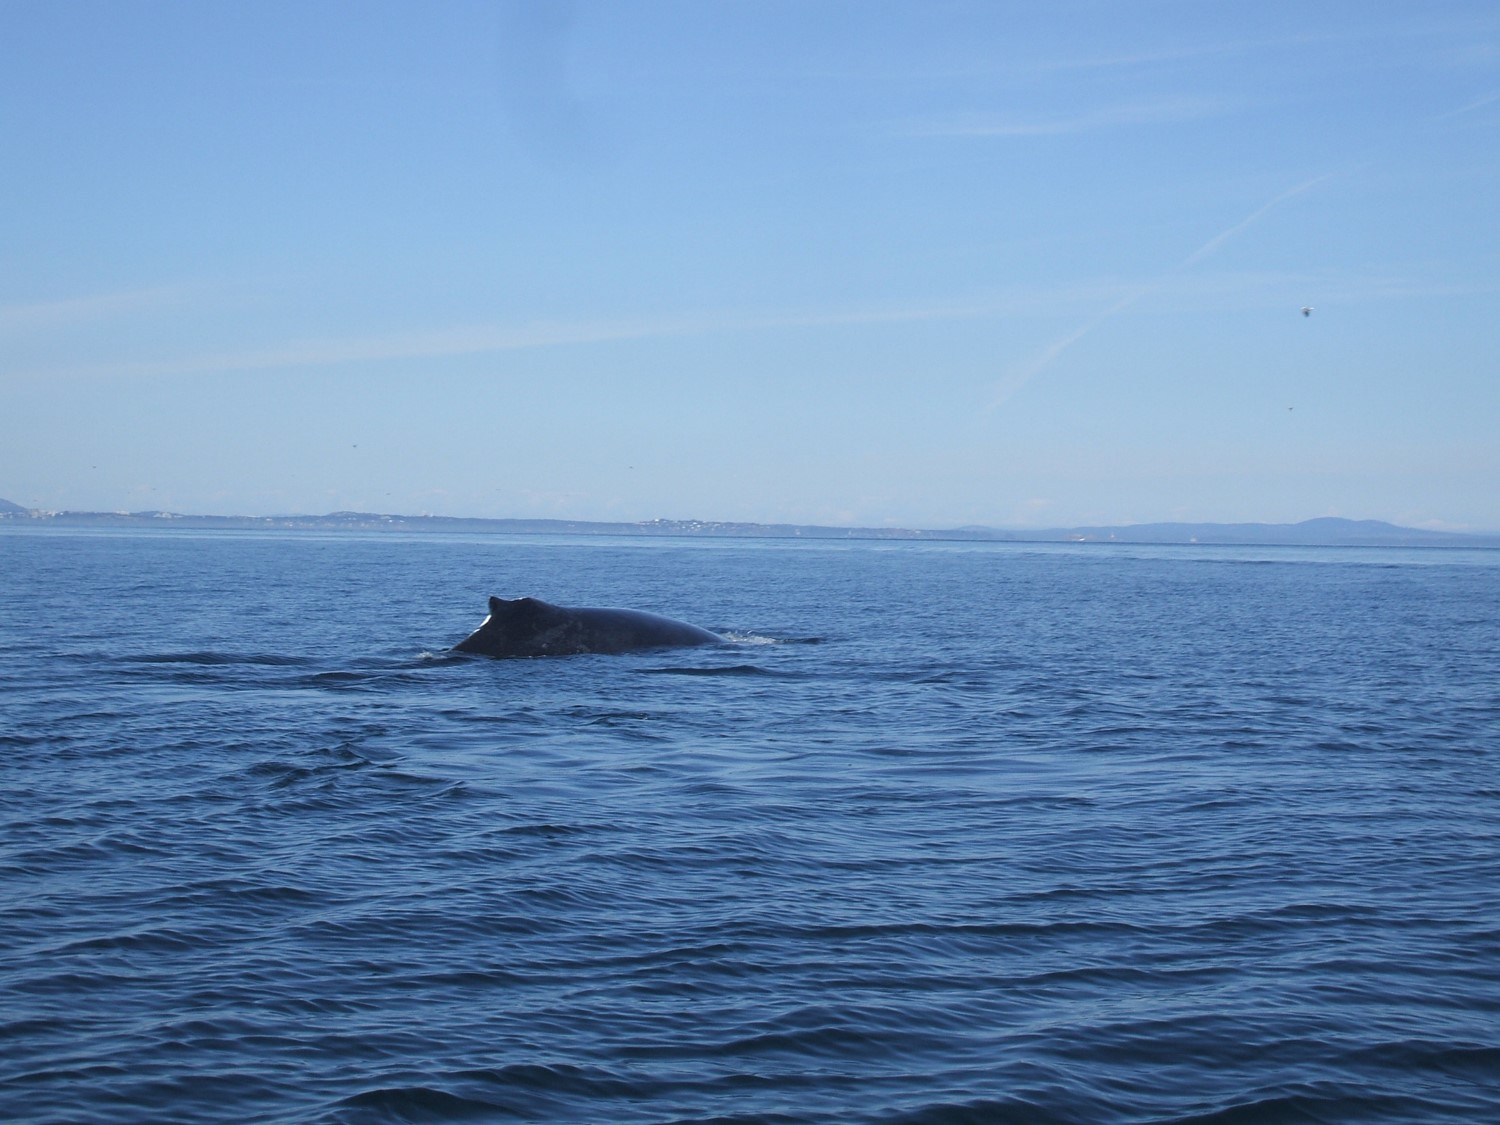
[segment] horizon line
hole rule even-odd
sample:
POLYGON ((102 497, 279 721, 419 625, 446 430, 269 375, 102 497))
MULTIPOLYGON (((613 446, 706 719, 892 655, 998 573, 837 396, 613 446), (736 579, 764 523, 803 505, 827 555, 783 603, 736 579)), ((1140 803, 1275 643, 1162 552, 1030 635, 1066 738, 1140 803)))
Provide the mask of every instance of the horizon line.
POLYGON ((160 509, 114 510, 50 509, 26 507, 0 498, 0 503, 14 506, 0 509, 0 521, 68 517, 102 519, 240 521, 260 523, 283 521, 441 521, 483 524, 545 524, 640 528, 663 525, 705 528, 790 528, 843 533, 863 532, 880 535, 1030 534, 1133 531, 1151 528, 1250 529, 1304 528, 1308 525, 1376 526, 1398 532, 1427 536, 1459 538, 1500 538, 1500 531, 1415 527, 1373 517, 1315 516, 1289 521, 1239 520, 1148 520, 1125 523, 1090 523, 1023 526, 974 523, 936 527, 890 524, 827 524, 780 520, 748 520, 660 517, 632 520, 553 516, 463 516, 432 513, 395 513, 344 509, 323 513, 282 513, 263 515, 175 512, 160 509))

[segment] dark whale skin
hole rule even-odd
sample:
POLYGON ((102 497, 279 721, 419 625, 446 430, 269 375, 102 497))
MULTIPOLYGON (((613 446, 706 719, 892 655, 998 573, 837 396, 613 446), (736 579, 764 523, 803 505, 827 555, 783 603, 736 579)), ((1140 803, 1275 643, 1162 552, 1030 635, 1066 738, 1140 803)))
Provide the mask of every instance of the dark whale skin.
POLYGON ((656 648, 691 646, 722 643, 722 637, 696 626, 643 611, 623 609, 562 607, 529 597, 511 600, 491 596, 489 600, 489 617, 468 637, 453 647, 453 651, 502 658, 561 656, 594 653, 614 654, 656 648))

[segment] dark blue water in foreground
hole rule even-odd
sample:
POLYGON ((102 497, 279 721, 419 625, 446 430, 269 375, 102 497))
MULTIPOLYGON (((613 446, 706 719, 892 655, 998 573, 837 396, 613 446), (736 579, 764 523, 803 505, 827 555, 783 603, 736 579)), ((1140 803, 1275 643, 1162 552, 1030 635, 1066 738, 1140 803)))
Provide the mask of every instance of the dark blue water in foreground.
POLYGON ((1390 1122, 1500 1121, 1500 552, 846 544, 6 531, 0 543, 0 1119, 30 1122, 1390 1122), (734 636, 724 648, 520 662, 443 656, 481 619, 488 593, 658 610, 734 636))

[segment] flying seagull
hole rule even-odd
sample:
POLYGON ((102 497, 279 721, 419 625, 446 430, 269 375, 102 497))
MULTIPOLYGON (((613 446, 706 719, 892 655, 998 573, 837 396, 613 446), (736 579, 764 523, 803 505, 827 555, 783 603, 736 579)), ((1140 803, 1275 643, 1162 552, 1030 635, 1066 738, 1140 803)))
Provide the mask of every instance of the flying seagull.
POLYGON ((1309 317, 1312 311, 1313 311, 1313 307, 1309 306, 1305 306, 1301 308, 1301 312, 1304 317, 1309 317))

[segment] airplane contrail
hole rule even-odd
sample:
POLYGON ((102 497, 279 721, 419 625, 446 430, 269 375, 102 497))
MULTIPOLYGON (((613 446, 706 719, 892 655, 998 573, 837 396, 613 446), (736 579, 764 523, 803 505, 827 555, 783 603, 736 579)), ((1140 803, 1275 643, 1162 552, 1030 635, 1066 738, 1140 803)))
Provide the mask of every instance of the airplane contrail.
POLYGON ((1283 191, 1199 247, 1177 264, 1153 279, 1137 285, 1108 308, 1092 317, 1075 330, 1055 341, 1027 363, 1020 366, 998 384, 987 409, 994 411, 1025 385, 1052 365, 1070 347, 1098 327, 1143 298, 1162 289, 1173 276, 1191 268, 1217 251, 1220 247, 1284 202, 1306 192, 1335 175, 1330 172, 1321 174, 1283 191))
POLYGON ((1217 250, 1220 246, 1251 225, 1282 203, 1307 191, 1331 177, 1334 173, 1323 173, 1281 193, 1237 223, 1213 238, 1197 249, 1163 277, 1190 268, 1217 250))
MULTIPOLYGON (((1160 290, 1173 276, 1191 268, 1216 252, 1219 248, 1283 203, 1308 191, 1336 175, 1369 167, 1387 156, 1393 147, 1389 141, 1368 151, 1366 156, 1339 172, 1326 172, 1286 189, 1196 249, 1175 266, 1130 291, 1113 305, 1050 345, 1027 363, 1018 366, 998 384, 986 410, 995 410, 1017 391, 1053 364, 1069 348, 1096 328, 1142 298, 1160 290)), ((1417 125, 1418 131, 1426 131, 1443 122, 1484 109, 1500 101, 1500 90, 1491 92, 1449 111, 1425 117, 1417 125)))

